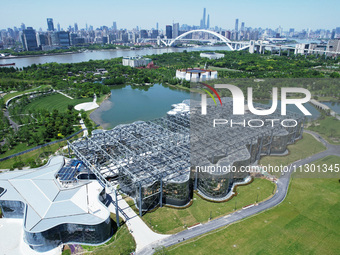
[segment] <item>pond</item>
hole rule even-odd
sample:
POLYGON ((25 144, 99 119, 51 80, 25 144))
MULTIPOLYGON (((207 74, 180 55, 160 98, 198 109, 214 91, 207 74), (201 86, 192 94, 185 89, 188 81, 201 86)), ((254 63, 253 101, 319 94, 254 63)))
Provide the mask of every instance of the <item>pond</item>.
MULTIPOLYGON (((114 86, 111 92, 111 97, 102 103, 99 108, 90 115, 91 119, 102 126, 105 129, 110 129, 120 124, 132 123, 132 122, 140 120, 146 121, 162 117, 170 110, 172 104, 180 103, 186 99, 190 99, 190 92, 172 87, 159 84, 155 84, 150 86, 133 86, 129 85, 121 86, 114 86)), ((198 94, 196 94, 197 100, 201 99, 198 94)))

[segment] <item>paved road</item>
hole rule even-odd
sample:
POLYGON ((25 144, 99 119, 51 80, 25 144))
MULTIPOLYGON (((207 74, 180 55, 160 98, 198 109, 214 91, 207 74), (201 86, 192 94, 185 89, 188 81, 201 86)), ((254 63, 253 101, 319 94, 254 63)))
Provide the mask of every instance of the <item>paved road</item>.
POLYGON ((290 165, 290 171, 286 173, 278 179, 277 184, 277 190, 273 197, 265 201, 260 203, 256 206, 251 207, 237 211, 229 215, 213 220, 209 222, 190 229, 185 230, 176 234, 170 236, 159 241, 154 242, 137 252, 137 254, 144 254, 148 255, 154 253, 154 248, 162 246, 168 247, 203 234, 230 224, 269 209, 281 203, 285 198, 288 190, 291 174, 295 166, 296 170, 300 165, 308 164, 314 161, 322 158, 329 155, 333 155, 340 156, 340 145, 331 145, 325 141, 322 137, 315 133, 310 131, 306 131, 314 136, 325 145, 327 149, 324 151, 302 160, 297 161, 290 165))

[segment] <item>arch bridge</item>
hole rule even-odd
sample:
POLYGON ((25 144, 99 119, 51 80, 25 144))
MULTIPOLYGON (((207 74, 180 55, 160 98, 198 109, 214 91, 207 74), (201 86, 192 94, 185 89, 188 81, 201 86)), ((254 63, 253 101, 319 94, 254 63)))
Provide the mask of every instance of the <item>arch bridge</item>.
POLYGON ((181 40, 185 37, 190 34, 201 32, 210 34, 216 37, 226 44, 230 49, 231 51, 238 50, 243 50, 249 47, 251 43, 247 42, 242 42, 232 41, 218 33, 210 30, 202 29, 197 29, 199 30, 194 30, 188 31, 180 35, 174 39, 163 39, 157 38, 158 44, 162 43, 166 46, 171 47, 176 41, 180 41, 181 40))

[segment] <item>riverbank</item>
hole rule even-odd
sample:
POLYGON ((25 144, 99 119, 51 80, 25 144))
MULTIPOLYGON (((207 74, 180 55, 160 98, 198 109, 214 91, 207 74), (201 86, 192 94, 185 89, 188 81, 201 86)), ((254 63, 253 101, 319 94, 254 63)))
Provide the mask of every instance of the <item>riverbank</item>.
POLYGON ((21 56, 3 57, 0 58, 0 64, 15 63, 15 67, 20 68, 30 66, 33 64, 42 64, 55 62, 58 63, 75 63, 86 62, 90 60, 97 60, 110 59, 122 57, 132 57, 150 55, 157 55, 165 53, 172 53, 181 52, 185 50, 189 52, 194 51, 205 51, 224 50, 228 50, 227 46, 203 46, 201 47, 184 47, 180 48, 166 47, 147 47, 131 49, 130 48, 122 49, 107 49, 80 51, 74 52, 52 53, 48 53, 44 55, 40 55, 38 54, 21 56))
POLYGON ((80 51, 76 51, 74 52, 69 52, 53 53, 40 54, 32 55, 22 55, 18 56, 12 55, 5 57, 0 57, 0 59, 14 59, 21 58, 36 57, 49 56, 64 55, 80 53, 84 53, 82 51, 78 52, 80 51))
POLYGON ((22 58, 33 57, 52 56, 65 55, 70 54, 74 54, 90 52, 94 52, 113 51, 121 50, 128 51, 132 50, 135 51, 149 49, 162 49, 165 47, 144 47, 132 49, 130 48, 121 48, 117 47, 116 49, 97 49, 93 50, 87 49, 75 51, 70 51, 53 53, 35 54, 19 55, 1 56, 0 59, 13 59, 22 58))

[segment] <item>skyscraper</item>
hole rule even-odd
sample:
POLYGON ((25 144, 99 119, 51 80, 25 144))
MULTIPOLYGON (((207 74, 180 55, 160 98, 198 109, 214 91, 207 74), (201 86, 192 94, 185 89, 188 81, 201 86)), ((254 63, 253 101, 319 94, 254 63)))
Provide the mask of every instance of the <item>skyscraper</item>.
POLYGON ((207 23, 206 28, 209 29, 210 27, 210 16, 208 13, 207 19, 207 23))
POLYGON ((31 27, 27 27, 27 29, 24 29, 22 33, 22 41, 24 49, 27 51, 37 50, 38 49, 36 35, 36 31, 31 27))
POLYGON ((179 36, 179 23, 177 23, 173 24, 172 38, 175 38, 179 36))
POLYGON ((172 26, 170 25, 166 25, 166 35, 167 39, 172 39, 172 26))
POLYGON ((201 28, 204 29, 206 28, 206 8, 204 8, 203 13, 203 18, 201 24, 201 28))
POLYGON ((114 20, 113 25, 112 29, 114 30, 117 30, 117 24, 114 20))
POLYGON ((60 25, 58 22, 57 27, 58 32, 61 30, 60 25))
POLYGON ((239 19, 236 19, 235 24, 235 31, 238 32, 238 29, 239 19))
POLYGON ((52 18, 47 18, 47 24, 48 28, 47 31, 54 31, 54 27, 53 20, 52 18))
POLYGON ((76 22, 74 25, 75 32, 79 31, 78 30, 78 24, 76 22))
POLYGON ((241 25, 241 32, 244 32, 245 28, 245 22, 242 22, 241 25))
POLYGON ((26 27, 24 23, 21 23, 21 29, 22 31, 26 29, 26 27))
POLYGON ((157 21, 156 25, 156 29, 158 32, 159 28, 159 25, 157 21))

